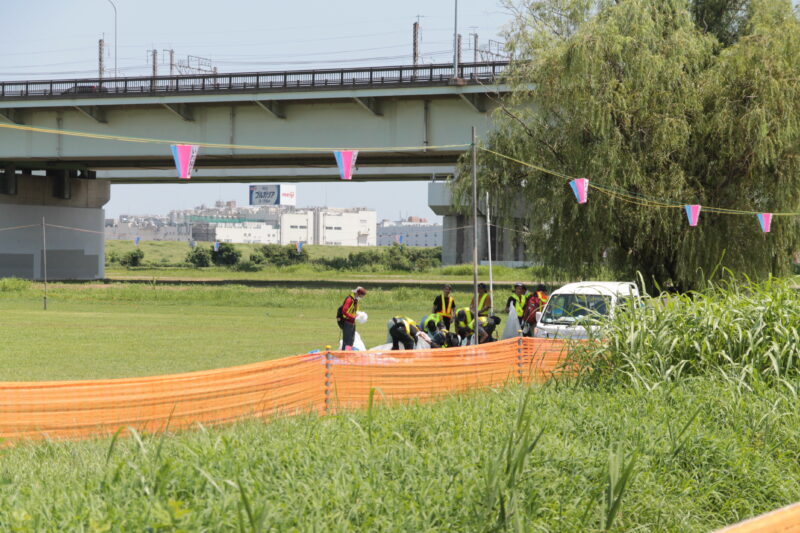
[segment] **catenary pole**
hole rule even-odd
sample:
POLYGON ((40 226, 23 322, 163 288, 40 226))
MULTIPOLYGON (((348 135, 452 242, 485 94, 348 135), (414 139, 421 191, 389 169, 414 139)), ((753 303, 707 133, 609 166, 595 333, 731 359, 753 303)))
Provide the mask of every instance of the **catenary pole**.
POLYGON ((117 8, 112 0, 108 0, 112 6, 114 11, 114 76, 115 78, 119 76, 118 68, 117 55, 117 35, 118 37, 117 30, 117 8))
POLYGON ((458 33, 458 0, 455 0, 454 19, 454 30, 453 53, 453 78, 456 79, 458 78, 458 56, 459 52, 458 47, 458 42, 459 38, 458 33))
POLYGON ((473 315, 474 325, 474 337, 473 344, 477 344, 478 338, 478 327, 479 323, 478 314, 478 267, 478 227, 477 214, 478 210, 477 203, 477 161, 476 128, 472 126, 471 134, 472 140, 472 193, 473 217, 473 292, 475 307, 473 315))

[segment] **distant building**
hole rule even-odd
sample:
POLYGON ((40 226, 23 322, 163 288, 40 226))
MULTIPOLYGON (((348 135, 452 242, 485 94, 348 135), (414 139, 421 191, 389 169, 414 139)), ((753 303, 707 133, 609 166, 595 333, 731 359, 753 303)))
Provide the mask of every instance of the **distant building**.
POLYGON ((443 238, 443 230, 442 225, 428 222, 426 219, 417 217, 409 217, 405 220, 399 221, 384 220, 379 223, 377 228, 378 236, 377 241, 379 246, 388 246, 394 243, 403 244, 410 246, 429 247, 433 247, 442 246, 443 238))
POLYGON ((296 243, 355 246, 375 246, 377 242, 376 211, 367 209, 317 208, 298 209, 292 206, 251 206, 237 207, 235 202, 217 201, 215 207, 201 206, 193 210, 171 211, 167 217, 140 217, 125 215, 118 220, 106 220, 106 239, 111 239, 173 240, 190 241, 271 244, 292 244, 296 243))

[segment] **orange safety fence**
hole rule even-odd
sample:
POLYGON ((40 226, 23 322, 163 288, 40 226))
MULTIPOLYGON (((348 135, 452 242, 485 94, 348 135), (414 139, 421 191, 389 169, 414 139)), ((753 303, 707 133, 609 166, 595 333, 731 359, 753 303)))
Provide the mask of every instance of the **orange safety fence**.
POLYGON ((800 503, 795 503, 724 528, 716 531, 716 533, 796 533, 800 532, 800 503))
POLYGON ((149 432, 188 428, 197 425, 218 425, 246 418, 280 416, 312 412, 321 413, 367 406, 370 388, 376 389, 375 400, 392 401, 430 398, 475 388, 497 386, 509 382, 544 381, 556 371, 566 351, 564 342, 544 339, 517 338, 482 345, 433 350, 362 352, 319 352, 229 368, 172 375, 124 379, 48 382, 0 382, 0 438, 11 440, 46 438, 82 438, 107 435, 128 427, 149 432))

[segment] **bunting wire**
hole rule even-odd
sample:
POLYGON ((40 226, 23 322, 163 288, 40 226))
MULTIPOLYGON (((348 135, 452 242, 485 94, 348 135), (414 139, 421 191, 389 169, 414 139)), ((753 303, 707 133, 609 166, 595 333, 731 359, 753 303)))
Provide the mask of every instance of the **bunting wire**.
MULTIPOLYGON (((671 208, 682 209, 687 204, 658 199, 652 199, 646 196, 614 187, 603 185, 598 185, 590 179, 589 187, 601 193, 616 199, 629 203, 646 207, 671 208)), ((553 176, 569 181, 577 178, 539 166, 504 154, 484 147, 478 147, 483 151, 553 176)), ((739 210, 702 205, 702 211, 711 213, 737 215, 756 216, 762 213, 762 211, 739 210)), ((772 216, 800 216, 800 212, 772 212, 772 216)))

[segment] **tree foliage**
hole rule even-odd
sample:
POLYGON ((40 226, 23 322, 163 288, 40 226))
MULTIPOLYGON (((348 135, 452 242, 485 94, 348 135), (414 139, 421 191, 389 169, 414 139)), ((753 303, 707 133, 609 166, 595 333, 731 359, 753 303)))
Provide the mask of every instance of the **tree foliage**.
POLYGON ((211 260, 215 266, 232 266, 237 264, 241 256, 241 251, 236 249, 234 245, 230 243, 219 243, 218 250, 214 250, 212 245, 211 250, 211 260))
MULTIPOLYGON (((479 157, 481 189, 493 191, 493 203, 507 219, 521 214, 530 233, 531 253, 545 262, 580 276, 604 263, 626 274, 639 270, 661 282, 671 280, 683 288, 693 287, 719 263, 755 277, 789 272, 791 253, 798 248, 798 226, 796 217, 776 217, 769 235, 762 234, 756 217, 701 211, 699 227, 688 227, 682 203, 748 211, 791 212, 800 211, 798 147, 800 128, 800 23, 787 0, 720 1, 646 0, 530 0, 514 7, 517 15, 508 39, 516 58, 509 80, 515 91, 496 113, 496 128, 486 141, 489 148, 567 176, 585 177, 611 191, 606 195, 592 188, 587 205, 577 205, 565 177, 556 177, 482 151, 479 157)), ((469 199, 469 183, 463 179, 456 183, 456 198, 469 199)))
POLYGON ((304 246, 299 253, 295 245, 264 244, 257 253, 251 255, 251 261, 258 264, 267 264, 277 266, 285 266, 302 263, 307 263, 309 260, 309 255, 307 250, 304 246))
POLYGON ((211 250, 203 247, 195 247, 187 254, 186 261, 196 267, 207 267, 211 266, 211 250))

